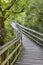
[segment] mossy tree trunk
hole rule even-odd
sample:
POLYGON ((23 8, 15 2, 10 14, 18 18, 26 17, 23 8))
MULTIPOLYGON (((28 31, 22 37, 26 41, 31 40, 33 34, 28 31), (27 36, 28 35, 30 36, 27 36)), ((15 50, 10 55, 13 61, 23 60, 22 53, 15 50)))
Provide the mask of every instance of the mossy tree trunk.
MULTIPOLYGON (((4 45, 6 42, 5 37, 6 39, 6 32, 4 22, 5 21, 4 17, 2 18, 0 18, 0 46, 4 45)), ((1 64, 4 59, 9 55, 9 48, 5 53, 0 56, 1 61, 0 64, 1 64)), ((9 65, 9 61, 8 60, 7 65, 9 65)))
POLYGON ((5 43, 5 32, 4 21, 4 17, 1 17, 0 20, 0 46, 4 45, 5 43))

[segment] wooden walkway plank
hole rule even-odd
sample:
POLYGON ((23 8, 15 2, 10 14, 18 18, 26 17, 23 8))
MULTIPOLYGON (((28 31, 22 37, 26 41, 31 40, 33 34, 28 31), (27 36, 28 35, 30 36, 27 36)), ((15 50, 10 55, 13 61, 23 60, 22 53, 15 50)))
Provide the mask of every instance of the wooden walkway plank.
POLYGON ((43 65, 43 48, 39 46, 29 39, 27 36, 23 35, 22 34, 23 39, 22 37, 23 42, 22 40, 23 44, 23 50, 21 54, 16 63, 16 64, 13 65, 43 65))

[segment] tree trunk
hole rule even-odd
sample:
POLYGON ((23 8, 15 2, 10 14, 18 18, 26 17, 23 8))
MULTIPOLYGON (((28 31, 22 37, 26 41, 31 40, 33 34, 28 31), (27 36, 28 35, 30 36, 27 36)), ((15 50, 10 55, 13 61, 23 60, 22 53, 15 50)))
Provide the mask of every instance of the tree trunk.
MULTIPOLYGON (((6 42, 5 37, 6 39, 6 35, 4 23, 5 19, 4 21, 4 17, 0 18, 0 46, 4 45, 6 42)), ((9 48, 5 53, 0 56, 0 61, 1 59, 0 64, 1 64, 4 59, 9 55, 9 48)), ((9 60, 8 63, 5 65, 9 65, 9 60)))
POLYGON ((4 43, 5 45, 5 30, 4 23, 4 19, 2 18, 0 18, 0 45, 1 47, 4 43))

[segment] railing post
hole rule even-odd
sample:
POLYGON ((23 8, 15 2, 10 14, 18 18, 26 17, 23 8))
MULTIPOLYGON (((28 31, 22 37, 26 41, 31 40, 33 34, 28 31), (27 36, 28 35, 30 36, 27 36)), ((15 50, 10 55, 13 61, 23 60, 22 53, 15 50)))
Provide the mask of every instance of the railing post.
MULTIPOLYGON (((15 32, 16 38, 18 38, 18 31, 16 29, 15 32)), ((17 46, 17 42, 15 45, 15 49, 17 46)), ((14 54, 16 57, 17 53, 17 50, 16 53, 14 54)))
POLYGON ((2 61, 1 56, 0 54, 0 65, 1 65, 2 61))
MULTIPOLYGON (((9 50, 8 48, 6 55, 7 58, 9 55, 9 50)), ((7 65, 9 65, 9 61, 8 60, 7 65)))
POLYGON ((22 46, 22 34, 20 32, 20 38, 21 48, 22 46))

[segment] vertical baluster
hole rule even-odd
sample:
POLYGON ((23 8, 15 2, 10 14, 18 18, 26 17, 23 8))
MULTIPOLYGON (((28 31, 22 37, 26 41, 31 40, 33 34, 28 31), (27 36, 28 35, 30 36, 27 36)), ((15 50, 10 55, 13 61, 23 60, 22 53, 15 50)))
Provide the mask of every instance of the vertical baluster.
POLYGON ((1 56, 0 54, 0 65, 1 65, 2 61, 1 56))
POLYGON ((20 33, 20 38, 21 48, 22 46, 22 33, 20 33))
MULTIPOLYGON (((8 48, 6 55, 7 58, 9 55, 9 50, 8 48)), ((9 65, 9 61, 8 61, 6 65, 9 65)))

